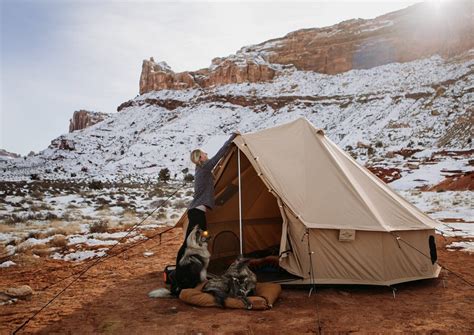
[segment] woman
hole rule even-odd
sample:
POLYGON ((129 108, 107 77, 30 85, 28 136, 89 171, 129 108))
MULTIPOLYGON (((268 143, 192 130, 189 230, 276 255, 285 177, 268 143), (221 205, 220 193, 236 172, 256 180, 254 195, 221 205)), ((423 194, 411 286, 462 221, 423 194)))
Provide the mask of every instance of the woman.
POLYGON ((209 159, 207 153, 200 149, 196 149, 191 152, 191 160, 196 166, 194 180, 194 196, 193 200, 189 206, 187 214, 189 223, 187 228, 185 240, 194 227, 198 225, 202 230, 207 231, 207 226, 205 214, 207 210, 212 210, 215 204, 214 193, 214 178, 212 172, 213 169, 224 155, 230 146, 233 140, 240 132, 234 132, 230 137, 213 157, 209 159))
POLYGON ((207 231, 205 212, 214 207, 214 178, 212 172, 213 169, 224 155, 230 146, 232 141, 239 133, 233 133, 232 135, 212 158, 208 159, 207 153, 200 149, 193 150, 191 153, 191 160, 196 166, 195 173, 194 196, 193 200, 188 207, 188 225, 184 241, 177 254, 176 261, 176 269, 170 274, 171 288, 171 293, 176 296, 179 296, 180 291, 185 288, 194 287, 197 283, 201 282, 205 279, 208 262, 208 258, 204 259, 200 253, 186 258, 193 259, 193 265, 188 262, 179 262, 185 255, 188 247, 187 244, 188 238, 194 227, 198 226, 203 231, 207 231))

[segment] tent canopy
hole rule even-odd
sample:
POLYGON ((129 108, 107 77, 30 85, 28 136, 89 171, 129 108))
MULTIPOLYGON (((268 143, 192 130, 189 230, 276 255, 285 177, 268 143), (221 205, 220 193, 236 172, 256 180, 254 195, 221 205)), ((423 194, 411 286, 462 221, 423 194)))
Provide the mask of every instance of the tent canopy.
MULTIPOLYGON (((390 285, 397 282, 436 277, 441 269, 428 255, 434 251, 427 241, 434 235, 433 220, 401 197, 327 138, 322 130, 316 128, 303 117, 292 122, 264 130, 237 136, 232 147, 214 170, 216 208, 206 213, 208 229, 213 237, 209 246, 213 260, 239 255, 239 194, 242 199, 243 243, 244 254, 277 248, 280 266, 291 274, 301 278, 297 283, 318 283, 390 285), (240 174, 242 187, 239 193, 237 155, 241 156, 240 174), (407 243, 402 245, 398 239, 402 239, 407 243)), ((188 218, 184 214, 178 224, 184 224, 188 218)))
POLYGON ((250 158, 253 165, 262 175, 270 187, 308 228, 350 229, 372 231, 382 231, 386 232, 404 230, 432 229, 430 218, 399 196, 369 171, 360 165, 349 155, 339 148, 325 136, 322 130, 314 128, 312 124, 304 118, 300 118, 295 121, 272 128, 239 136, 233 141, 250 158))

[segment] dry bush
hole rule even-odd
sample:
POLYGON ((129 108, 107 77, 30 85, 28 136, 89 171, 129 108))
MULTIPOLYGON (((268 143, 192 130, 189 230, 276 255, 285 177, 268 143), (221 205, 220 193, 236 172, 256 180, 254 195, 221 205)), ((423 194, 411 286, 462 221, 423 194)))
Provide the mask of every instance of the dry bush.
POLYGON ((66 236, 80 233, 81 229, 80 225, 77 223, 68 223, 60 221, 53 221, 50 225, 51 228, 48 232, 48 236, 59 235, 64 235, 66 236))
POLYGON ((155 217, 159 220, 166 220, 167 218, 167 214, 165 213, 160 213, 155 217))
POLYGON ((103 210, 107 210, 109 209, 109 205, 105 204, 99 206, 95 209, 98 211, 103 210))
POLYGON ((64 235, 54 235, 54 237, 50 240, 48 244, 52 247, 64 248, 68 245, 68 241, 64 235))
POLYGON ((125 208, 122 214, 124 216, 136 216, 136 212, 134 207, 130 208, 125 208))
POLYGON ((120 201, 116 203, 115 206, 118 206, 124 208, 128 208, 133 207, 131 208, 135 207, 135 206, 127 202, 124 202, 120 201))
POLYGON ((100 221, 95 221, 95 222, 91 224, 89 229, 90 233, 106 233, 109 227, 108 222, 104 220, 98 220, 100 221))
POLYGON ((43 192, 37 189, 36 189, 31 192, 31 197, 38 200, 42 200, 43 198, 43 192))
POLYGON ((44 216, 44 219, 49 221, 53 220, 58 219, 58 217, 55 213, 51 212, 46 212, 44 216))
POLYGON ((175 209, 182 209, 187 207, 188 201, 183 199, 179 199, 179 200, 174 201, 172 207, 175 209))
POLYGON ((41 245, 36 245, 32 247, 29 251, 34 254, 41 257, 45 257, 50 255, 53 250, 53 249, 49 247, 50 246, 43 244, 39 244, 41 245))
POLYGON ((29 232, 27 236, 27 239, 31 238, 38 239, 44 239, 52 235, 48 235, 47 232, 39 231, 32 231, 34 232, 29 232))
POLYGON ((159 187, 155 187, 154 189, 148 192, 148 196, 149 198, 158 197, 162 197, 166 194, 165 193, 162 188, 159 187))
POLYGON ((41 249, 47 247, 46 244, 33 244, 27 241, 22 241, 16 248, 16 252, 19 253, 30 253, 30 255, 33 251, 34 250, 41 249))
POLYGON ((102 197, 97 197, 95 200, 96 203, 102 205, 107 205, 109 202, 110 201, 102 197))

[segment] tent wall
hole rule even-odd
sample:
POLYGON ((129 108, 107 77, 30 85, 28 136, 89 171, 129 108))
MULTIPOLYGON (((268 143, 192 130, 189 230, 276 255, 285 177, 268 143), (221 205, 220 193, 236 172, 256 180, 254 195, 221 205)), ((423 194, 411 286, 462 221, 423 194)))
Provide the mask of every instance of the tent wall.
POLYGON ((395 233, 403 240, 397 240, 395 235, 391 233, 381 232, 355 231, 355 239, 351 241, 339 241, 339 229, 323 229, 307 228, 290 212, 286 210, 288 221, 288 238, 292 250, 281 261, 281 266, 291 273, 303 277, 303 280, 297 283, 311 283, 310 271, 313 271, 314 284, 355 284, 388 285, 406 281, 437 277, 440 269, 438 265, 433 265, 429 256, 429 236, 435 234, 434 230, 407 231, 395 233), (309 255, 312 251, 311 262, 309 255))

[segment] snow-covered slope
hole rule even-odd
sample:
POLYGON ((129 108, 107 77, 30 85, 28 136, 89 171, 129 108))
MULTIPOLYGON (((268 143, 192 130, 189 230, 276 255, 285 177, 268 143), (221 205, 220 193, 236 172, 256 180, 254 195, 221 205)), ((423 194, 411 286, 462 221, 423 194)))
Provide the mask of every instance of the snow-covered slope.
POLYGON ((328 136, 339 145, 352 153, 362 164, 374 164, 386 158, 387 153, 407 147, 424 149, 437 147, 462 149, 471 148, 472 120, 474 108, 474 51, 458 59, 444 60, 439 56, 407 63, 394 63, 367 70, 353 70, 339 75, 328 75, 287 69, 272 82, 233 84, 208 89, 164 90, 141 95, 121 105, 121 111, 88 128, 64 135, 53 141, 51 146, 34 156, 0 163, 0 180, 42 179, 99 179, 143 181, 156 178, 161 168, 169 168, 177 178, 183 177, 183 168, 192 168, 187 155, 193 148, 202 146, 213 137, 229 134, 235 129, 245 133, 272 126, 304 116, 316 126, 325 129, 328 136))

